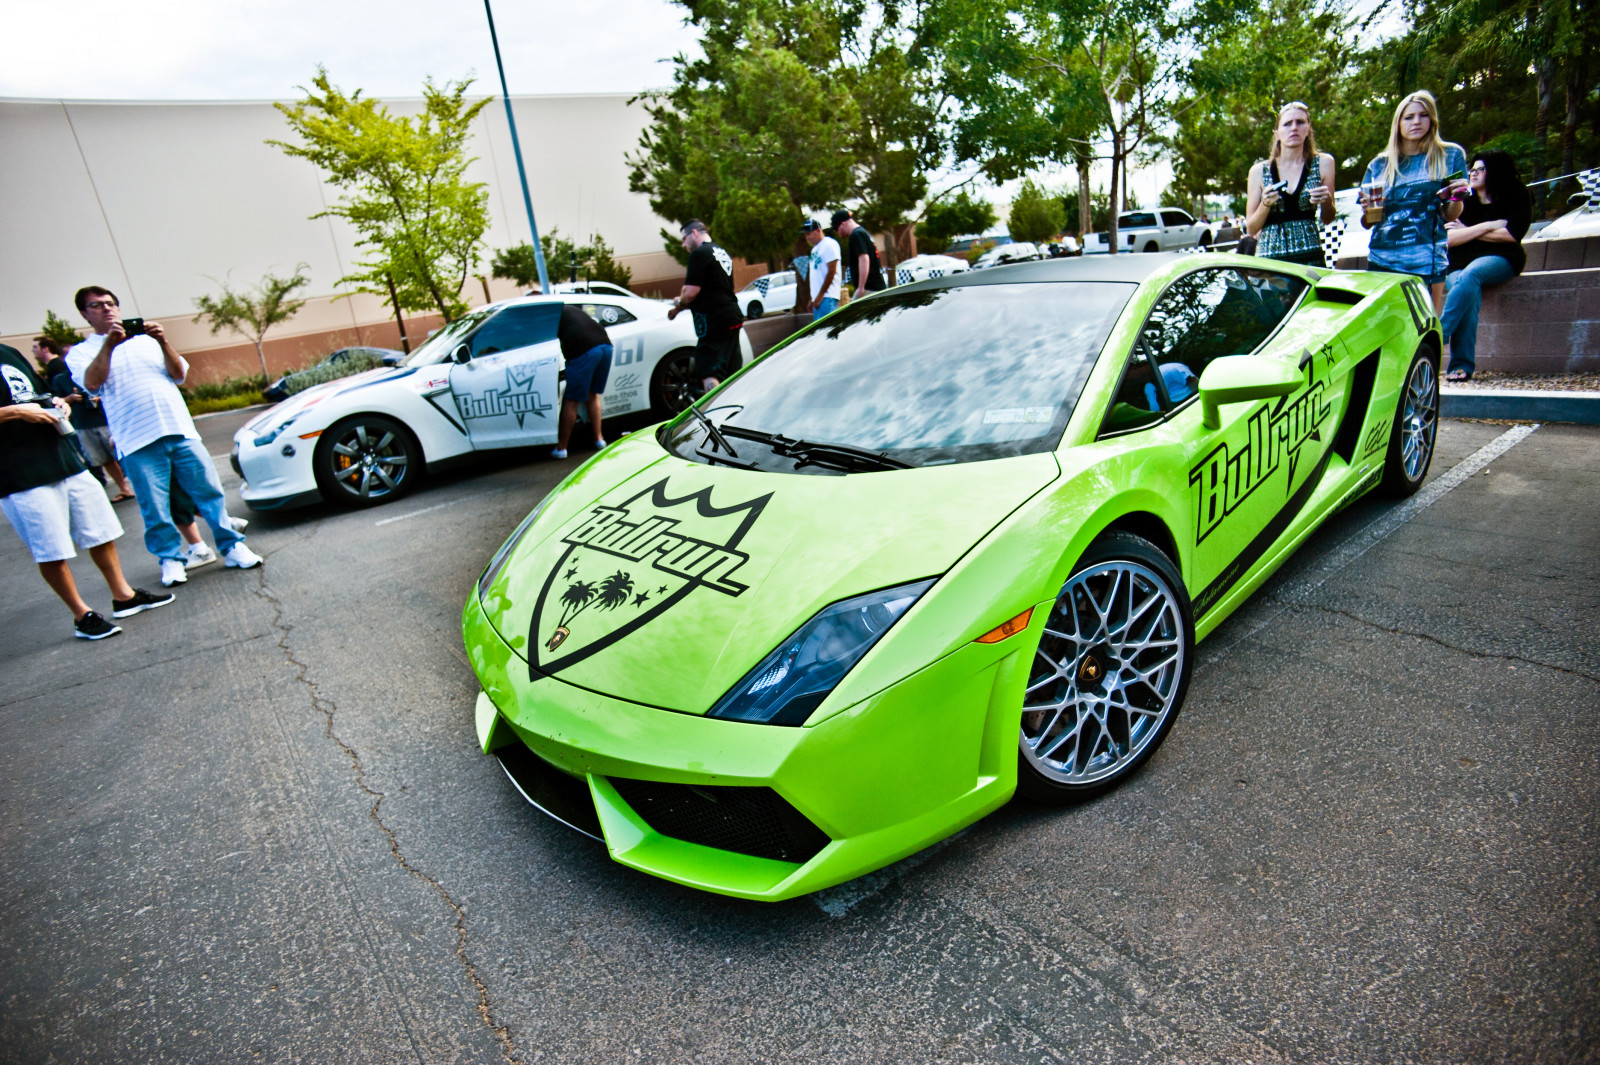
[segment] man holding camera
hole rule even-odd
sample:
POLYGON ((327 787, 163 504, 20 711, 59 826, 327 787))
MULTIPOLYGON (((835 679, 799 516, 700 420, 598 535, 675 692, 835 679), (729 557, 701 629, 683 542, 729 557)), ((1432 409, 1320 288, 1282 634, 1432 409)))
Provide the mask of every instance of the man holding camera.
POLYGON ((227 519, 221 483, 177 386, 187 376, 188 364, 170 346, 159 323, 121 318, 118 297, 100 286, 88 286, 77 291, 74 302, 95 333, 66 354, 67 365, 75 382, 100 396, 127 475, 133 483, 145 528, 145 547, 161 561, 162 585, 169 586, 187 581, 185 544, 171 518, 170 489, 175 482, 192 498, 209 525, 227 567, 249 569, 262 562, 227 519))
POLYGON ((100 485, 89 475, 69 439, 67 404, 51 394, 17 350, 0 344, 0 509, 28 548, 44 580, 74 614, 74 636, 95 641, 116 635, 122 629, 91 609, 80 596, 68 564, 78 547, 86 549, 105 579, 113 599, 112 617, 125 617, 173 602, 172 593, 153 594, 130 586, 123 575, 114 541, 124 532, 100 485))

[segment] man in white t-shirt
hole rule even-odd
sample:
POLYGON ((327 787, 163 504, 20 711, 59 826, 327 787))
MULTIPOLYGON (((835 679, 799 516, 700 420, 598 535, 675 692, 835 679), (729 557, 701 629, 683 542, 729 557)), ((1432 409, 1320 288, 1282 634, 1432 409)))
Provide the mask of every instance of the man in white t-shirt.
POLYGON ((98 286, 88 286, 76 292, 75 304, 95 333, 69 350, 65 358, 73 380, 89 391, 98 393, 126 473, 134 487, 144 525, 145 547, 161 561, 161 584, 168 586, 186 581, 187 552, 171 516, 170 489, 175 482, 191 497, 206 520, 228 567, 251 568, 262 562, 227 519, 221 483, 177 386, 186 377, 189 366, 169 345, 158 322, 140 322, 132 336, 125 330, 116 295, 98 286))
POLYGON ((814 322, 837 309, 841 290, 841 282, 839 269, 841 256, 838 243, 823 232, 822 224, 813 218, 802 224, 802 232, 812 248, 807 270, 811 296, 810 305, 814 322))

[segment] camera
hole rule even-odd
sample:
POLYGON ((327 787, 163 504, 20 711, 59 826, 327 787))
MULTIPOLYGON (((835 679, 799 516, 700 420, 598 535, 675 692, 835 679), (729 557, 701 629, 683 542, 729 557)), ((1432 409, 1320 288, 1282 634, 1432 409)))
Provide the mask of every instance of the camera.
POLYGON ((1280 181, 1270 183, 1263 186, 1262 192, 1263 196, 1269 193, 1277 192, 1281 197, 1288 190, 1288 184, 1287 180, 1278 180, 1280 181))
POLYGON ((146 333, 145 322, 142 317, 122 319, 121 325, 124 332, 128 337, 143 335, 146 333))

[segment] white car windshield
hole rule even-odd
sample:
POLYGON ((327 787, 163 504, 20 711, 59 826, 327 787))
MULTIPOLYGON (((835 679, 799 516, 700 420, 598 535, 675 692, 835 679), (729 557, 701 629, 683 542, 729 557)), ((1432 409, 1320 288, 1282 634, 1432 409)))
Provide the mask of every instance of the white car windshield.
POLYGON ((474 329, 493 313, 493 309, 485 308, 470 313, 449 323, 404 360, 400 365, 415 366, 435 364, 447 360, 452 349, 474 329))

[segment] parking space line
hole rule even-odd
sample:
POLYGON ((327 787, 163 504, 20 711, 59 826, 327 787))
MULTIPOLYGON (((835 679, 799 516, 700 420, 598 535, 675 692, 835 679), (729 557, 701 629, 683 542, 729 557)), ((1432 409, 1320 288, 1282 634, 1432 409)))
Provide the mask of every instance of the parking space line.
POLYGON ((442 503, 400 515, 375 521, 373 526, 382 526, 404 520, 444 508, 451 505, 450 503, 442 503))
POLYGON ((1293 605, 1306 603, 1320 587, 1400 527, 1511 449, 1539 428, 1539 424, 1514 426, 1458 463, 1403 503, 1381 515, 1349 537, 1310 572, 1275 591, 1269 601, 1272 607, 1260 609, 1260 614, 1244 631, 1224 645, 1209 650, 1198 660, 1201 665, 1214 664, 1240 643, 1256 634, 1293 605))

